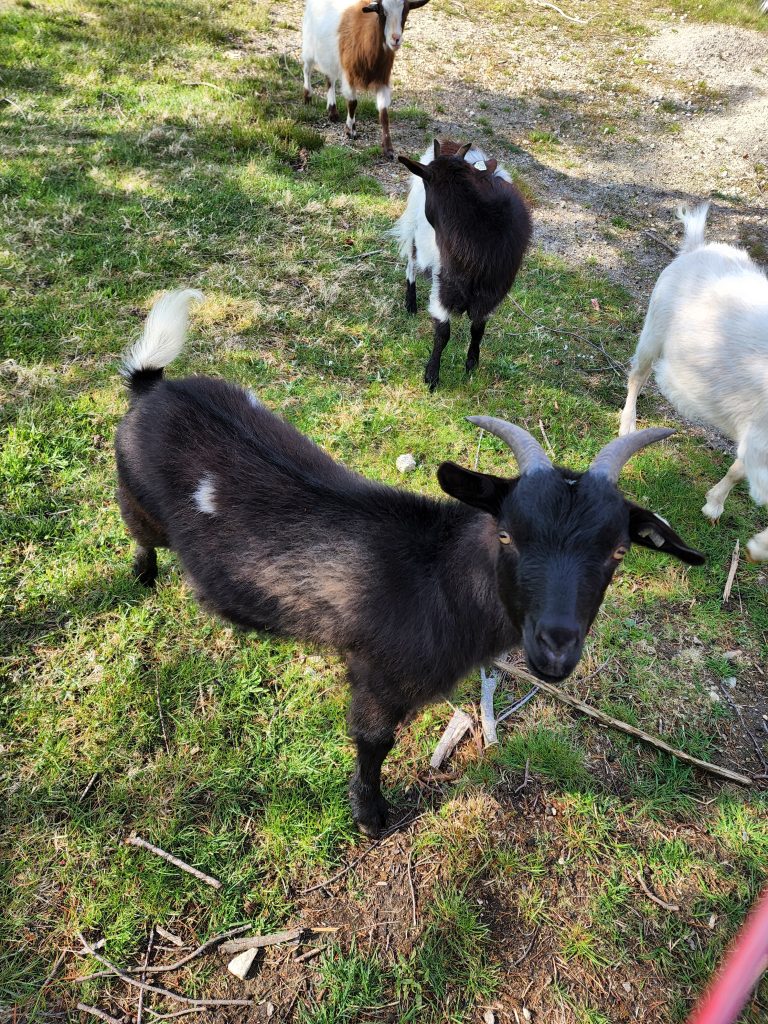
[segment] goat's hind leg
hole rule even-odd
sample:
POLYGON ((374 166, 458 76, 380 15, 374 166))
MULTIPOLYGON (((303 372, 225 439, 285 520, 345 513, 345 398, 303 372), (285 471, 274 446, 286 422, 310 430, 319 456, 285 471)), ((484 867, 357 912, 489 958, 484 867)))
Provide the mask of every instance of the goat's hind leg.
POLYGON ((303 63, 303 85, 304 83, 303 99, 305 104, 311 103, 312 94, 311 89, 311 74, 313 67, 313 61, 310 59, 305 57, 303 63))
POLYGON ((412 244, 410 253, 406 269, 406 300, 405 305, 407 313, 414 314, 417 312, 416 271, 416 245, 412 244))
POLYGON ((327 108, 329 120, 334 123, 338 122, 339 118, 336 100, 335 82, 330 77, 326 76, 327 92, 327 108))
POLYGON ((466 372, 470 373, 477 367, 479 360, 480 347, 485 331, 487 321, 482 320, 471 322, 471 338, 466 360, 465 367, 466 372))
POLYGON ((132 565, 133 573, 138 582, 147 587, 154 586, 158 574, 156 548, 167 546, 168 541, 161 527, 146 511, 121 480, 118 487, 118 501, 122 516, 128 531, 136 543, 132 565))
POLYGON ((361 831, 370 836, 377 837, 386 823, 389 807, 381 791, 381 770, 383 762, 395 742, 395 729, 404 716, 404 709, 381 698, 381 686, 375 681, 375 674, 368 663, 356 657, 349 657, 348 662, 349 677, 353 690, 348 716, 349 732, 357 746, 357 764, 349 786, 349 796, 353 817, 361 831))
POLYGON ((723 478, 706 493, 706 504, 702 508, 703 515, 714 523, 718 521, 723 511, 725 501, 735 484, 744 478, 746 474, 744 462, 738 457, 733 463, 723 478))

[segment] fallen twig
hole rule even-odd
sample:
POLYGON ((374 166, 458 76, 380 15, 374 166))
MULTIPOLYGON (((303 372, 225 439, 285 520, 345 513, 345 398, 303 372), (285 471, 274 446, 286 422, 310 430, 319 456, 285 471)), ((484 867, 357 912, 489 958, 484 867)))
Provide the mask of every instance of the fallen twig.
POLYGON ((592 19, 583 19, 573 16, 567 14, 554 4, 545 0, 532 0, 538 6, 545 7, 553 10, 559 14, 568 21, 579 24, 586 24, 592 19))
POLYGON ((495 667, 526 681, 573 708, 605 725, 633 736, 683 761, 708 772, 745 786, 750 786, 754 783, 751 777, 699 759, 670 745, 664 741, 638 728, 621 721, 571 696, 561 689, 551 684, 538 679, 517 666, 497 660, 494 661, 495 667))
MULTIPOLYGON (((179 969, 208 950, 217 946, 224 941, 249 930, 252 926, 249 924, 236 927, 213 937, 179 960, 171 964, 165 965, 153 965, 146 968, 146 973, 164 973, 174 971, 179 969)), ((131 973, 142 971, 143 967, 130 967, 125 970, 131 973)))
POLYGON ((191 866, 182 860, 137 836, 132 836, 125 840, 126 844, 142 848, 162 858, 216 889, 220 889, 223 885, 220 881, 206 874, 191 866))
POLYGON ((730 598, 731 592, 738 567, 739 559, 740 543, 737 538, 732 556, 728 574, 722 597, 722 604, 725 605, 730 598))
POLYGON ((484 741, 486 747, 497 744, 498 740, 496 728, 496 721, 493 703, 494 694, 497 686, 497 678, 494 672, 486 673, 484 668, 481 668, 481 698, 480 703, 481 719, 484 741))
POLYGON ((297 927, 292 929, 284 930, 265 935, 258 935, 226 942, 219 946, 218 951, 226 956, 252 949, 256 949, 272 945, 298 941, 306 929, 302 927, 297 927))
POLYGON ((530 689, 528 693, 506 708, 499 716, 497 720, 497 725, 504 721, 514 713, 519 710, 533 697, 538 693, 538 686, 535 686, 530 689))
POLYGON ((243 100, 246 98, 242 95, 234 92, 226 87, 207 81, 183 81, 179 84, 189 87, 199 87, 208 88, 222 92, 236 99, 243 100))
POLYGON ((100 773, 96 772, 93 774, 78 798, 78 804, 81 803, 88 794, 96 781, 100 773))
POLYGON ((548 437, 542 420, 539 418, 538 424, 543 438, 546 446, 550 454, 554 457, 556 457, 556 454, 553 449, 548 437))
POLYGON ((252 1005, 252 999, 203 999, 186 996, 160 986, 156 986, 139 980, 119 968, 106 958, 96 951, 86 941, 79 931, 77 935, 81 942, 85 951, 113 972, 116 976, 130 985, 152 992, 172 1000, 192 1004, 197 1006, 252 1005))
POLYGON ((530 779, 529 773, 530 759, 527 757, 525 766, 523 782, 514 790, 514 795, 515 795, 525 789, 530 779))
POLYGON ((158 934, 177 947, 183 947, 184 943, 182 939, 178 936, 165 929, 161 925, 156 925, 155 928, 158 934))
POLYGON ((677 249, 650 229, 644 229, 643 233, 649 237, 675 257, 678 255, 677 249))
POLYGON ((148 1007, 146 1008, 148 1012, 154 1015, 155 1020, 165 1020, 179 1017, 194 1013, 204 1012, 205 1008, 201 1006, 196 1007, 190 1007, 183 1010, 176 1011, 169 1013, 160 1013, 148 1007))
MULTIPOLYGON (((140 978, 141 982, 146 980, 146 968, 148 967, 154 943, 155 928, 152 926, 150 932, 149 938, 144 960, 144 969, 141 973, 140 978)), ((136 1020, 136 1024, 141 1024, 142 1019, 144 1000, 144 989, 139 990, 139 996, 136 1020)))
POLYGON ((30 119, 21 106, 15 101, 7 96, 5 96, 0 99, 0 103, 4 103, 17 111, 26 122, 30 119))
POLYGON ((602 345, 591 341, 580 333, 571 330, 550 326, 542 323, 526 312, 516 299, 511 298, 511 301, 518 311, 530 322, 536 326, 551 333, 572 337, 599 352, 608 362, 611 368, 617 375, 624 379, 626 375, 622 366, 607 353, 602 345))
POLYGON ((412 871, 413 867, 413 847, 411 846, 409 853, 407 867, 407 873, 411 898, 412 912, 412 923, 415 930, 417 923, 417 909, 415 889, 413 881, 413 875, 412 871))
POLYGON ((156 677, 155 682, 155 692, 156 702, 165 750, 167 754, 170 754, 170 747, 165 725, 165 722, 161 702, 159 686, 159 681, 156 677))
POLYGON ((467 713, 460 709, 456 709, 450 721, 444 731, 430 761, 430 767, 434 769, 439 768, 443 762, 447 758, 463 737, 472 727, 472 719, 467 713))
POLYGON ((305 963, 321 955, 325 949, 322 945, 308 950, 302 954, 294 958, 294 963, 305 963))
POLYGON ((77 1003, 77 1010, 96 1017, 110 1024, 121 1024, 121 1021, 100 1009, 83 1003, 77 1003))
POLYGON ((647 885, 644 878, 642 870, 635 876, 643 891, 648 898, 655 903, 665 909, 672 912, 679 912, 680 908, 677 904, 669 903, 654 894, 647 885))

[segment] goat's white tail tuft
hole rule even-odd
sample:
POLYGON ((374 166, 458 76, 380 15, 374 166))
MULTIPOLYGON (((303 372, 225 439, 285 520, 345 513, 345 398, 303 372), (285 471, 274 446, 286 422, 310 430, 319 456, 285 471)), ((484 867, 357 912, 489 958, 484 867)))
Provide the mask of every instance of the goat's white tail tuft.
POLYGON ((676 217, 681 221, 684 227, 684 234, 680 249, 681 253, 691 252, 705 244, 705 228, 710 203, 704 203, 696 207, 692 208, 684 206, 677 207, 676 217))
POLYGON ((137 340, 126 354, 123 365, 123 373, 128 378, 147 370, 161 370, 181 354, 186 340, 189 306, 192 301, 202 301, 203 293, 195 289, 179 289, 165 294, 155 302, 147 318, 142 336, 137 340))

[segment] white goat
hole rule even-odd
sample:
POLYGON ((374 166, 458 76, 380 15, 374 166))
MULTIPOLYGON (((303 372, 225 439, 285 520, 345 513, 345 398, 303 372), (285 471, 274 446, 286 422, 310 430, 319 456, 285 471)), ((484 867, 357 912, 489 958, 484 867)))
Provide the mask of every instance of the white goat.
MULTIPOLYGON (((714 522, 718 521, 731 488, 746 476, 752 497, 758 505, 768 505, 768 278, 743 250, 721 243, 705 243, 704 232, 709 203, 690 210, 677 210, 685 229, 680 254, 661 274, 655 286, 630 373, 627 399, 621 418, 620 435, 636 429, 636 397, 653 370, 661 391, 683 416, 710 424, 737 443, 737 458, 723 479, 708 491, 702 513, 714 522)), ((750 538, 746 549, 754 561, 768 560, 768 529, 750 538)))
POLYGON ((401 44, 406 20, 410 11, 424 6, 429 0, 337 0, 306 0, 303 29, 304 102, 309 103, 311 99, 311 73, 315 65, 327 78, 327 107, 331 121, 338 121, 336 102, 336 83, 340 78, 342 94, 347 101, 346 133, 351 139, 356 136, 357 91, 375 90, 381 126, 383 152, 390 160, 394 157, 389 128, 390 78, 395 55, 401 44))

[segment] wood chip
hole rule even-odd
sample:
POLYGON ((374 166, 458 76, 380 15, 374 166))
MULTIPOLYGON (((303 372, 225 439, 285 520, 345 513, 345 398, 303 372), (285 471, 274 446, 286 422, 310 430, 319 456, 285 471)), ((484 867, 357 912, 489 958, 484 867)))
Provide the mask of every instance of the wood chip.
POLYGON ((439 768, 443 762, 452 752, 467 732, 472 728, 473 722, 471 717, 461 709, 456 709, 451 719, 443 733, 430 761, 430 767, 434 769, 439 768))
POLYGON ((271 945, 298 942, 305 930, 300 927, 281 931, 265 935, 258 935, 226 942, 219 946, 219 951, 226 955, 233 954, 249 950, 256 950, 271 945))
POLYGON ((481 699, 480 703, 481 715, 481 722, 484 742, 486 747, 497 744, 498 742, 493 701, 494 695, 497 685, 497 677, 495 673, 487 673, 481 667, 481 699))
POLYGON ((737 538, 735 545, 726 582, 723 593, 722 600, 722 604, 726 605, 730 598, 733 585, 738 567, 739 559, 740 543, 737 538))

